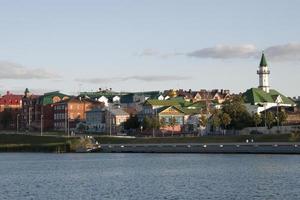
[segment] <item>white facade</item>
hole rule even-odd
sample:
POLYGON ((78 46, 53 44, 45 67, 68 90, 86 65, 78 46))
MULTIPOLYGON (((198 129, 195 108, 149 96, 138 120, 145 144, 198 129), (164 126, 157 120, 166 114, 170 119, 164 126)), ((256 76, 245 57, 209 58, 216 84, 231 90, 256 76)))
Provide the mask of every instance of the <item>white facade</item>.
POLYGON ((258 70, 257 69, 257 73, 259 76, 259 88, 260 88, 264 91, 268 93, 269 93, 270 87, 269 82, 269 78, 270 70, 268 68, 267 64, 265 60, 264 53, 262 56, 262 60, 258 70))
POLYGON ((108 107, 108 98, 104 97, 106 96, 100 96, 102 97, 98 98, 98 101, 104 103, 105 107, 108 107))

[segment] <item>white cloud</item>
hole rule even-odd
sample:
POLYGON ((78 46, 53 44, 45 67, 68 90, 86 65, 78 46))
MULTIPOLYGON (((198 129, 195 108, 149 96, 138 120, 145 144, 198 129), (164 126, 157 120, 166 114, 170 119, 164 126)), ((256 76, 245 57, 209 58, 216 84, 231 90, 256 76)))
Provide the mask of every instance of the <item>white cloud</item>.
POLYGON ((141 56, 159 56, 160 55, 159 51, 155 50, 156 49, 146 48, 148 49, 144 49, 141 53, 138 54, 141 56))
POLYGON ((0 78, 3 79, 20 79, 18 80, 25 79, 48 79, 57 78, 60 77, 56 74, 51 72, 49 72, 43 69, 38 68, 34 69, 30 69, 23 66, 19 64, 5 61, 0 61, 0 78))
POLYGON ((290 44, 278 45, 271 46, 267 48, 266 48, 265 52, 268 60, 277 61, 299 61, 300 59, 300 43, 288 43, 290 44))
POLYGON ((83 79, 75 79, 75 81, 87 83, 91 83, 95 84, 100 83, 114 82, 118 82, 134 80, 149 82, 160 82, 176 80, 186 80, 191 78, 192 77, 184 76, 176 76, 178 75, 171 76, 173 75, 167 76, 154 76, 151 75, 147 76, 133 76, 121 77, 103 78, 93 78, 87 79, 89 78, 83 79))
POLYGON ((164 59, 171 57, 182 55, 185 55, 182 53, 177 52, 167 53, 162 53, 159 51, 154 49, 148 48, 149 49, 145 49, 140 53, 137 55, 142 56, 147 56, 151 57, 150 56, 163 58, 164 59))
POLYGON ((241 58, 249 58, 254 56, 258 53, 257 49, 254 45, 250 44, 246 44, 244 45, 235 45, 237 46, 229 45, 218 45, 214 47, 200 49, 186 54, 187 56, 201 58, 207 58, 222 59, 241 58))

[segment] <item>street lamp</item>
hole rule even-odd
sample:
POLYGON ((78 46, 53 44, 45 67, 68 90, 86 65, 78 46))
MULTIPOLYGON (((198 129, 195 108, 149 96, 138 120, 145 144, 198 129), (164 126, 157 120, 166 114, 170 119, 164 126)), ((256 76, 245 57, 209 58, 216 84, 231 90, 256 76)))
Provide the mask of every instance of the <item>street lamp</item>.
POLYGON ((19 118, 20 114, 17 114, 17 135, 19 132, 19 118))
POLYGON ((68 138, 70 135, 70 118, 68 116, 67 121, 67 128, 68 138))
POLYGON ((41 115, 41 121, 40 119, 41 123, 40 127, 41 125, 41 136, 43 136, 43 117, 44 117, 42 113, 41 115))

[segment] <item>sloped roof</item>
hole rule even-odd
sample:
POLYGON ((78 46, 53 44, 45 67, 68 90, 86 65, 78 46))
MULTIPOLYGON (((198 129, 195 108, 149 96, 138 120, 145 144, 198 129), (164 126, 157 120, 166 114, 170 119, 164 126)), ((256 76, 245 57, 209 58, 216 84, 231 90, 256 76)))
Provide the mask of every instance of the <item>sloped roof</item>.
POLYGON ((42 105, 46 105, 54 103, 53 101, 53 97, 57 97, 56 96, 62 99, 65 97, 70 97, 67 95, 59 92, 59 91, 55 91, 53 92, 45 93, 45 94, 39 97, 39 100, 42 105))
POLYGON ((188 115, 195 114, 199 114, 201 110, 202 109, 191 109, 183 108, 179 106, 165 106, 157 109, 157 113, 159 113, 169 108, 173 108, 177 110, 183 114, 188 115))
POLYGON ((262 55, 260 63, 260 67, 267 66, 267 62, 264 54, 263 52, 262 55))
POLYGON ((276 103, 276 100, 279 95, 281 96, 283 102, 282 103, 284 104, 288 104, 295 105, 295 102, 283 95, 277 91, 273 89, 270 90, 269 93, 266 92, 261 89, 257 88, 249 88, 244 94, 243 92, 243 96, 245 103, 250 103, 253 105, 259 103, 276 103))
POLYGON ((122 116, 126 115, 125 116, 129 115, 129 113, 125 112, 123 109, 119 108, 115 109, 111 109, 107 112, 110 112, 112 115, 119 116, 121 115, 122 116))

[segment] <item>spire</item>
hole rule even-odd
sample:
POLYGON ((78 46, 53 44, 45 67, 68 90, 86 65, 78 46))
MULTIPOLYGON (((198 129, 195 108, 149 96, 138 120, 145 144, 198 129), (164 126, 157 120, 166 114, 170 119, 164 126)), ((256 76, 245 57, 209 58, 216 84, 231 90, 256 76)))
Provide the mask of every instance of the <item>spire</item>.
POLYGON ((262 54, 262 55, 260 63, 260 67, 267 66, 267 62, 263 51, 262 54))

